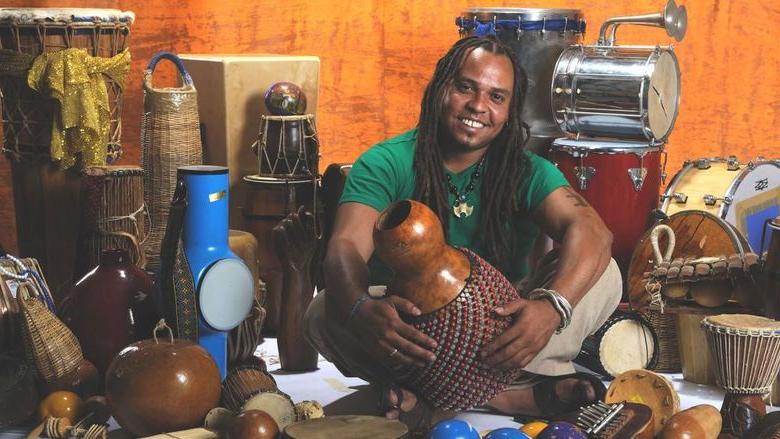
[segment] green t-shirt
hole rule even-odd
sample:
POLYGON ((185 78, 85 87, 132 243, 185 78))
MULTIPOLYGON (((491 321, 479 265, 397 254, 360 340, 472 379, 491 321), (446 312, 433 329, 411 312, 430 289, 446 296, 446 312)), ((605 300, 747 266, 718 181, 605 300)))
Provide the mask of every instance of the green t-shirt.
MULTIPOLYGON (((340 203, 355 202, 367 205, 381 212, 393 202, 413 197, 415 182, 413 163, 416 144, 417 129, 415 129, 375 145, 364 152, 353 165, 348 175, 340 203)), ((513 233, 521 234, 520 244, 514 257, 516 263, 511 273, 503 273, 514 282, 528 274, 527 257, 539 232, 538 228, 531 220, 530 214, 553 190, 569 184, 562 173, 550 162, 527 150, 531 170, 518 189, 520 193, 521 206, 527 213, 513 226, 513 233)), ((480 204, 481 178, 474 181, 474 188, 467 198, 468 205, 475 207, 472 215, 460 218, 450 215, 446 239, 449 244, 467 248, 484 257, 486 252, 482 242, 477 236, 481 217, 480 204)), ((373 256, 369 263, 372 284, 387 284, 391 273, 373 256)), ((456 174, 446 170, 454 186, 463 194, 476 164, 456 174)), ((449 193, 449 205, 455 204, 455 194, 449 193)))

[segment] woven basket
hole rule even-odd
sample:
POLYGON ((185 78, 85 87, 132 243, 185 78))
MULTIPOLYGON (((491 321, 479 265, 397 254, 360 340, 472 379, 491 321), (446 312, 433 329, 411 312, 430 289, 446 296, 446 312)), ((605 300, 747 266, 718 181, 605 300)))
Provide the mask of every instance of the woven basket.
POLYGON ((160 52, 153 56, 144 72, 143 84, 144 90, 144 112, 142 120, 142 165, 145 171, 144 184, 144 194, 151 222, 150 232, 145 247, 148 270, 158 271, 160 267, 160 247, 165 231, 170 203, 175 189, 177 168, 181 166, 202 164, 202 152, 196 91, 192 79, 181 61, 176 55, 166 52, 160 52), (153 88, 152 78, 155 67, 162 58, 172 61, 178 69, 183 83, 183 87, 169 88, 153 88))
POLYGON ((68 327, 48 310, 44 304, 38 299, 23 299, 18 301, 21 310, 22 320, 22 330, 25 343, 25 350, 29 361, 36 369, 40 377, 48 383, 60 379, 76 370, 84 358, 78 340, 68 327))
POLYGON ((668 313, 663 313, 653 310, 647 310, 644 314, 658 336, 658 347, 659 355, 657 365, 653 370, 665 373, 677 373, 681 372, 681 368, 678 339, 677 334, 677 322, 673 315, 668 313))

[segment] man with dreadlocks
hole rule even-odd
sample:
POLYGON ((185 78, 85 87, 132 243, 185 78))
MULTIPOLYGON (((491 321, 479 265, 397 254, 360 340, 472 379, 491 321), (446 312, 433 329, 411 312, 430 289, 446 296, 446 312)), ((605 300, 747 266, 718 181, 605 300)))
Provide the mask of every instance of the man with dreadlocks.
POLYGON ((393 366, 426 364, 435 360, 436 342, 402 321, 399 314, 420 315, 413 303, 392 295, 369 301, 369 285, 387 285, 389 272, 373 257, 372 228, 381 211, 393 202, 411 197, 430 206, 444 225, 449 244, 470 248, 495 266, 526 296, 541 300, 522 299, 496 308, 495 313, 513 317, 513 325, 482 350, 484 364, 501 369, 522 367, 527 373, 522 382, 499 394, 487 404, 495 410, 510 414, 557 416, 600 398, 604 385, 591 374, 575 373, 571 360, 576 356, 585 337, 599 328, 617 306, 621 291, 621 276, 610 254, 612 236, 595 211, 572 189, 554 165, 523 148, 530 133, 521 116, 527 80, 512 51, 494 37, 470 37, 458 41, 438 63, 424 94, 418 128, 376 145, 359 156, 348 177, 338 211, 324 266, 328 291, 317 296, 307 312, 305 323, 308 340, 346 375, 358 376, 387 389, 383 393, 387 417, 404 419, 423 405, 411 391, 392 387, 393 366), (559 250, 549 253, 529 276, 527 260, 540 229, 559 243, 559 250), (559 308, 574 308, 571 318, 559 308))

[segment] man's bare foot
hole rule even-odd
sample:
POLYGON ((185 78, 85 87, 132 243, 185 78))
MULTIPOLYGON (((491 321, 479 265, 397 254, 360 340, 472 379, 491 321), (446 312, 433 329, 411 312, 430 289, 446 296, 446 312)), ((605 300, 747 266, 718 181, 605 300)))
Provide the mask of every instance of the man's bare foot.
MULTIPOLYGON (((543 416, 547 416, 551 413, 543 413, 542 409, 537 405, 537 401, 534 395, 534 385, 524 388, 507 390, 500 393, 490 400, 486 405, 501 413, 512 415, 543 416)), ((555 398, 559 401, 564 408, 585 405, 598 399, 598 394, 592 383, 585 379, 573 377, 559 380, 554 383, 555 398)))

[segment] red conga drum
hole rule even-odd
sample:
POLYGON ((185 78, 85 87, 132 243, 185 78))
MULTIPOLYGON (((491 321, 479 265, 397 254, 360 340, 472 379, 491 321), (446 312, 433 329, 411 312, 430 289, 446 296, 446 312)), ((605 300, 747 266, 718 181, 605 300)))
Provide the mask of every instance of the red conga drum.
POLYGON ((665 155, 661 146, 638 142, 595 140, 577 140, 561 138, 553 142, 550 159, 558 166, 574 189, 583 196, 592 207, 597 211, 614 236, 612 252, 622 271, 626 272, 634 247, 650 223, 650 212, 658 206, 658 199, 665 162, 665 155))
POLYGON ((302 205, 306 211, 314 213, 316 222, 319 218, 317 194, 319 179, 311 178, 278 178, 253 175, 242 178, 246 189, 246 198, 242 209, 246 230, 252 233, 258 241, 257 255, 260 263, 260 278, 267 284, 267 295, 263 305, 267 312, 264 331, 275 332, 279 329, 283 268, 274 248, 272 233, 272 229, 291 212, 295 212, 302 205))

